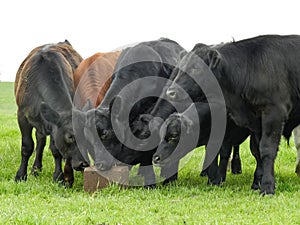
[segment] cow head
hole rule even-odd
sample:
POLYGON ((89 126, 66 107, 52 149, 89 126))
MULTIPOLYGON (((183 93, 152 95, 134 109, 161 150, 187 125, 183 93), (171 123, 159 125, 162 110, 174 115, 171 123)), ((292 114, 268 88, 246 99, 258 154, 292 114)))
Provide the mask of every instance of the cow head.
POLYGON ((85 125, 84 130, 84 136, 93 147, 95 149, 93 150, 95 157, 95 164, 98 170, 107 170, 111 168, 115 164, 115 160, 114 156, 116 151, 121 148, 121 144, 116 137, 112 127, 109 110, 108 108, 99 108, 93 109, 88 111, 85 125))
MULTIPOLYGON (((184 134, 189 135, 192 131, 193 121, 192 121, 188 118, 178 113, 174 113, 166 120, 165 124, 161 127, 160 132, 161 142, 157 149, 156 153, 153 156, 153 164, 156 165, 161 166, 168 163, 176 158, 178 160, 181 156, 176 153, 175 150, 180 140, 181 134, 182 133, 186 133, 184 134)), ((183 151, 182 149, 179 151, 183 151)))
POLYGON ((60 152, 65 159, 72 159, 71 161, 72 167, 76 170, 82 170, 86 167, 89 166, 89 162, 85 160, 79 150, 76 142, 72 125, 72 116, 71 112, 61 112, 59 113, 53 109, 46 103, 42 103, 40 108, 42 118, 50 124, 51 128, 51 135, 54 141, 56 147, 60 152))
MULTIPOLYGON (((133 122, 131 126, 131 130, 133 134, 138 140, 138 142, 134 144, 135 150, 137 150, 144 151, 152 149, 158 146, 158 145, 160 141, 159 133, 160 127, 163 123, 163 120, 159 117, 154 117, 150 114, 142 114, 134 121, 133 122)), ((130 142, 130 137, 126 137, 128 136, 128 132, 126 132, 127 136, 125 136, 126 144, 129 140, 130 142)), ((134 141, 130 143, 133 145, 134 141)))
MULTIPOLYGON (((205 79, 209 74, 209 76, 218 69, 221 59, 220 53, 216 50, 207 46, 199 45, 194 47, 194 49, 182 58, 182 59, 177 66, 181 69, 173 71, 178 74, 172 75, 175 77, 173 82, 167 90, 166 95, 170 100, 180 102, 184 102, 187 98, 187 94, 193 99, 197 99, 197 101, 202 101, 206 98, 201 88, 212 85, 209 80, 205 79), (200 83, 201 87, 197 84, 200 83), (178 88, 181 87, 182 89, 178 88)), ((214 88, 213 86, 210 88, 214 88)))

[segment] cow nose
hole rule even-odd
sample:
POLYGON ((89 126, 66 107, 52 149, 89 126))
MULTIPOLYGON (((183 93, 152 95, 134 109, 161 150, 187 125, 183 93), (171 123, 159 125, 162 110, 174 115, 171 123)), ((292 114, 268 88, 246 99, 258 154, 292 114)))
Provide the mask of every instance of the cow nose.
POLYGON ((96 168, 101 171, 105 171, 110 169, 112 167, 109 165, 104 161, 100 161, 100 162, 95 164, 96 168))
POLYGON ((155 155, 154 154, 153 159, 154 164, 158 164, 160 161, 160 156, 159 155, 155 155))
POLYGON ((173 89, 168 88, 166 94, 170 99, 175 99, 176 97, 176 91, 173 89))
POLYGON ((88 167, 90 165, 88 163, 84 161, 81 161, 76 165, 72 167, 77 171, 81 171, 85 169, 84 168, 88 167))
POLYGON ((81 167, 84 168, 91 166, 88 164, 90 163, 88 163, 84 161, 82 162, 81 163, 81 167))

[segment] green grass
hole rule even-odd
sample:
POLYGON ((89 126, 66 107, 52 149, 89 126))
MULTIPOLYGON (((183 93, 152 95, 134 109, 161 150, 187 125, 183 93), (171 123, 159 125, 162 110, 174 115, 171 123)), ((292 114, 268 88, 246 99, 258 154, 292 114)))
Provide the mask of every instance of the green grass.
MULTIPOLYGON (((292 141, 289 148, 283 139, 275 165, 276 181, 276 196, 261 197, 258 193, 250 190, 250 186, 252 182, 255 162, 249 151, 249 140, 241 146, 241 154, 243 169, 243 175, 232 175, 228 173, 227 181, 220 187, 206 186, 207 179, 199 176, 203 154, 203 149, 198 149, 191 154, 184 166, 180 171, 178 181, 166 187, 159 187, 154 190, 147 190, 139 188, 120 189, 115 185, 93 194, 85 193, 83 189, 83 174, 78 172, 75 173, 75 183, 73 189, 67 189, 51 181, 54 167, 53 159, 49 150, 45 149, 43 170, 38 178, 29 175, 27 182, 15 183, 14 178, 20 162, 20 135, 17 123, 15 103, 13 93, 13 83, 0 83, 0 198, 0 224, 299 224, 299 218, 300 180, 294 172, 296 153, 292 141)), ((30 167, 33 162, 33 156, 29 163, 30 167)))

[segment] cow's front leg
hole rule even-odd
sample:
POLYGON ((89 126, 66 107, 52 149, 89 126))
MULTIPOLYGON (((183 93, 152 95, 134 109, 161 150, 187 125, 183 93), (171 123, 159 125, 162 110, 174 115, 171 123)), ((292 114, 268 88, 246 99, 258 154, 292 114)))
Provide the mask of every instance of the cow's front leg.
POLYGON ((22 180, 26 181, 27 179, 27 171, 28 163, 29 159, 33 152, 34 147, 34 143, 32 137, 32 131, 33 127, 29 124, 28 120, 18 111, 18 122, 20 129, 22 137, 21 152, 21 164, 19 168, 15 177, 15 181, 22 181, 22 180))
POLYGON ((36 141, 37 139, 36 151, 35 149, 36 153, 35 160, 31 170, 33 175, 35 176, 39 175, 38 174, 42 169, 42 161, 44 148, 46 144, 46 136, 43 134, 36 131, 36 141))
POLYGON ((260 194, 264 195, 265 194, 274 194, 275 192, 274 164, 275 159, 277 155, 278 146, 279 144, 285 119, 285 115, 283 110, 278 107, 269 107, 263 111, 262 116, 262 134, 261 139, 259 145, 260 155, 262 160, 263 166, 263 174, 261 184, 261 189, 260 194))
POLYGON ((219 153, 214 159, 207 169, 208 183, 208 185, 220 185, 221 181, 221 177, 219 173, 219 168, 218 163, 219 153))
POLYGON ((55 170, 53 176, 53 180, 57 182, 63 182, 64 180, 64 175, 62 169, 62 156, 59 152, 54 143, 54 141, 52 137, 50 137, 50 148, 52 152, 53 158, 54 156, 55 166, 55 170))
POLYGON ((71 164, 71 159, 67 159, 65 163, 64 170, 64 182, 66 187, 72 187, 72 186, 74 182, 74 171, 71 164))
POLYGON ((139 167, 138 174, 144 177, 144 187, 147 188, 151 189, 156 188, 156 183, 155 174, 153 169, 153 165, 145 164, 141 163, 139 167))
POLYGON ((177 180, 178 176, 178 170, 179 162, 178 160, 174 160, 174 162, 170 163, 167 165, 161 167, 161 172, 160 176, 165 178, 164 182, 163 180, 163 185, 166 185, 172 182, 177 180))

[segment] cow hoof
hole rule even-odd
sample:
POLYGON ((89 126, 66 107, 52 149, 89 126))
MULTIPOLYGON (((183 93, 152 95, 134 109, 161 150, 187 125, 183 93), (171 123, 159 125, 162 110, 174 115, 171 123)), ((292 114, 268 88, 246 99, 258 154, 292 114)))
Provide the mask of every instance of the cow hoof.
POLYGON ((270 184, 266 184, 264 185, 262 184, 261 186, 260 195, 264 196, 267 195, 274 195, 275 193, 275 189, 274 185, 270 184))
POLYGON ((259 184, 255 183, 254 182, 251 186, 251 189, 254 190, 259 190, 260 189, 259 184))
POLYGON ((20 176, 16 175, 15 180, 15 182, 20 182, 28 180, 27 179, 27 174, 26 174, 22 176, 20 176))
POLYGON ((221 182, 221 180, 219 179, 212 180, 208 179, 208 183, 206 184, 214 186, 220 186, 221 182))
POLYGON ((177 180, 178 177, 177 172, 176 174, 168 178, 163 181, 163 185, 167 185, 177 180))
POLYGON ((33 166, 31 170, 31 174, 36 177, 36 175, 37 177, 42 170, 42 167, 37 167, 33 166))
POLYGON ((232 168, 232 174, 235 175, 242 174, 242 170, 233 170, 232 168))
POLYGON ((25 173, 26 174, 21 173, 18 171, 15 177, 15 182, 17 182, 26 181, 27 179, 27 174, 25 173))
POLYGON ((170 184, 176 181, 178 179, 167 179, 163 181, 163 185, 165 186, 170 184))
POLYGON ((54 173, 53 176, 53 181, 55 182, 64 183, 64 174, 62 173, 54 173))
POLYGON ((201 177, 204 177, 208 175, 207 170, 203 170, 200 174, 201 177))
POLYGON ((241 164, 240 160, 234 160, 233 162, 232 160, 231 166, 231 170, 232 174, 241 174, 242 172, 241 164))
POLYGON ((299 176, 300 178, 300 164, 299 162, 296 166, 296 170, 295 171, 298 177, 299 176))
POLYGON ((67 188, 72 188, 74 181, 66 181, 66 179, 63 183, 63 187, 64 186, 67 188))
POLYGON ((265 191, 267 190, 263 191, 261 189, 260 194, 262 196, 268 195, 271 196, 275 194, 275 193, 274 189, 273 191, 268 190, 270 191, 265 191))

